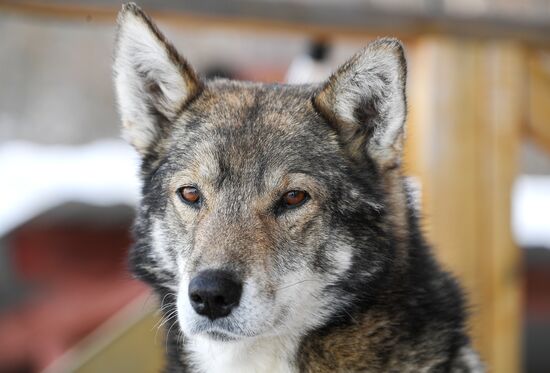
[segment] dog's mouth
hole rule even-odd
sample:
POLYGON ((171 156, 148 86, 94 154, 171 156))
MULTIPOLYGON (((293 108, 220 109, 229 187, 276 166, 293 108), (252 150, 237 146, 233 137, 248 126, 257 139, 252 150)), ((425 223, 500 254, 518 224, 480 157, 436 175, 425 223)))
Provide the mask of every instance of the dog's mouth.
POLYGON ((211 325, 206 325, 197 325, 192 332, 192 334, 199 335, 203 335, 213 340, 223 342, 236 341, 245 338, 249 337, 253 337, 253 335, 247 335, 240 332, 237 332, 225 327, 209 324, 211 325))
POLYGON ((236 336, 228 334, 228 333, 217 330, 210 330, 212 331, 207 331, 205 334, 211 339, 216 341, 225 342, 235 341, 239 339, 236 336))

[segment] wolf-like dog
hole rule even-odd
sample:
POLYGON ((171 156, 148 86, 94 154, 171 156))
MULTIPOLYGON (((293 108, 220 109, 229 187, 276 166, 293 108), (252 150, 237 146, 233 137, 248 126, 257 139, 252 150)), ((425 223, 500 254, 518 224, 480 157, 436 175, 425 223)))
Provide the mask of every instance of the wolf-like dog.
POLYGON ((406 110, 406 64, 402 45, 395 39, 378 39, 352 57, 324 83, 312 85, 264 84, 217 79, 204 81, 135 4, 127 4, 119 14, 114 63, 115 86, 125 137, 141 156, 142 197, 134 227, 135 241, 130 260, 133 273, 156 289, 167 324, 167 372, 475 372, 484 370, 467 337, 464 299, 457 282, 436 263, 421 232, 417 210, 403 173, 402 156, 406 110))

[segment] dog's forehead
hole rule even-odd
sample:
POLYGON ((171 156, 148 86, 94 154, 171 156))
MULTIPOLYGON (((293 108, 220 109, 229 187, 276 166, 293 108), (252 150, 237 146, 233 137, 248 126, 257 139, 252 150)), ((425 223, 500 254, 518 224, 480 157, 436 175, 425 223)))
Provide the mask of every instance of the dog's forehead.
POLYGON ((249 180, 265 181, 267 177, 306 169, 310 172, 323 162, 320 158, 329 157, 339 148, 334 132, 322 119, 312 106, 311 99, 315 87, 302 86, 269 85, 229 82, 222 82, 207 87, 206 93, 193 104, 186 120, 193 124, 194 138, 180 144, 186 151, 200 177, 214 181, 228 175, 249 180))
POLYGON ((305 85, 301 86, 277 84, 268 84, 228 81, 216 81, 207 85, 206 92, 198 101, 198 105, 209 124, 220 127, 257 127, 262 126, 269 131, 272 127, 284 131, 294 131, 299 129, 299 124, 306 125, 311 121, 311 116, 314 111, 311 100, 315 90, 314 86, 305 85))

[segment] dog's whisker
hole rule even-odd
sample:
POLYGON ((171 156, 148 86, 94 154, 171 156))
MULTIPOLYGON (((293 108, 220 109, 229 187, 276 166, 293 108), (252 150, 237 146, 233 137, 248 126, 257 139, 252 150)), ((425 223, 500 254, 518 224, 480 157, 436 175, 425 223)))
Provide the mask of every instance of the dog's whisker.
POLYGON ((171 312, 165 317, 164 318, 164 322, 163 320, 157 328, 158 329, 162 327, 164 325, 175 316, 176 316, 177 312, 177 310, 175 310, 171 312))
MULTIPOLYGON (((165 324, 169 322, 177 315, 177 311, 174 311, 165 317, 161 318, 157 324, 160 323, 157 327, 156 325, 155 339, 154 337, 155 342, 155 344, 158 338, 158 334, 161 329, 165 324)), ((175 322, 178 322, 177 317, 176 318, 175 322)))
POLYGON ((276 291, 279 291, 290 288, 303 283, 310 282, 320 282, 318 283, 322 282, 316 279, 305 279, 288 285, 286 285, 276 289, 276 291))
POLYGON ((168 343, 170 339, 170 333, 172 329, 177 323, 177 321, 178 323, 177 318, 171 325, 169 329, 167 330, 165 340, 165 349, 168 354, 168 343))
POLYGON ((174 293, 168 292, 168 293, 164 295, 160 303, 160 308, 162 309, 164 302, 168 296, 174 296, 175 298, 176 294, 174 293))

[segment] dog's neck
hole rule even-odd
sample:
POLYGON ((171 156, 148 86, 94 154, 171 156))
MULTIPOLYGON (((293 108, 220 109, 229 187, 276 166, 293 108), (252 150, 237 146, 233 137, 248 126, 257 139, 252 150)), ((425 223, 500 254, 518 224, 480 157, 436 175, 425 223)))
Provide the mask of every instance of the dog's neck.
POLYGON ((185 348, 191 363, 198 371, 212 373, 222 372, 227 373, 277 372, 286 373, 297 372, 293 363, 298 345, 297 341, 290 337, 275 337, 257 338, 238 341, 223 342, 200 336, 186 339, 185 348))

